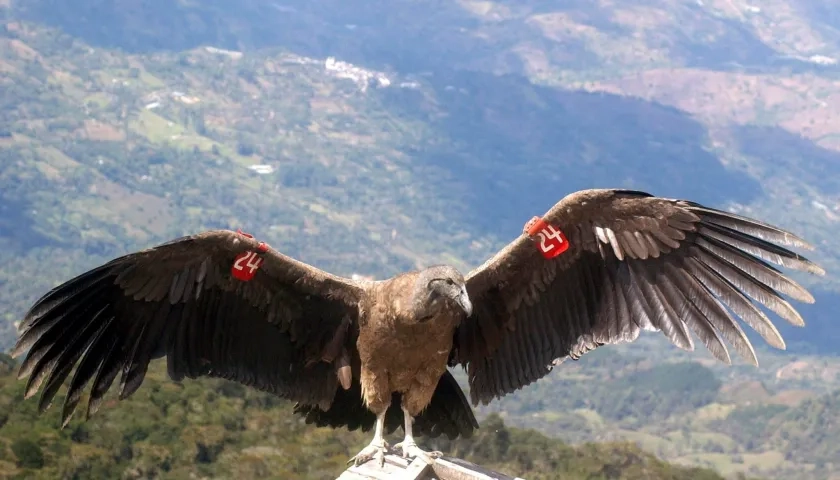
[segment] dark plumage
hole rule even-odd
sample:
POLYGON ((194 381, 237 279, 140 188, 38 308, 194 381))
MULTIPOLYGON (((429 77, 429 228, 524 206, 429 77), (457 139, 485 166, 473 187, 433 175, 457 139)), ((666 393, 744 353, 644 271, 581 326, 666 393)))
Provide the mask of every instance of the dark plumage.
POLYGON ((486 403, 538 380, 565 358, 575 359, 598 346, 634 340, 642 329, 662 331, 677 347, 692 350, 694 334, 720 361, 731 362, 724 339, 743 357, 757 365, 756 353, 730 310, 776 348, 784 348, 783 338, 751 298, 796 326, 805 322, 781 295, 811 303, 814 297, 767 262, 819 274, 825 272, 809 260, 779 245, 812 248, 795 235, 761 222, 686 201, 660 198, 628 190, 586 190, 565 197, 543 216, 526 225, 525 232, 487 262, 464 277, 452 267, 438 266, 377 282, 359 282, 333 275, 288 257, 241 233, 213 230, 124 256, 74 278, 46 294, 27 312, 13 355, 27 353, 19 377, 27 377, 26 398, 43 389, 39 407, 45 410, 76 364, 61 415, 66 426, 87 384, 92 384, 87 414, 92 414, 119 374, 121 399, 131 395, 141 384, 150 360, 166 356, 170 378, 210 376, 233 380, 296 402, 295 411, 315 425, 367 430, 376 425, 374 441, 356 457, 357 463, 375 457, 381 461, 385 445, 382 435, 403 425, 407 437, 401 444, 406 455, 427 455, 414 444, 413 434, 468 436, 478 425, 463 393, 446 368, 461 365, 467 370, 473 404, 486 403))

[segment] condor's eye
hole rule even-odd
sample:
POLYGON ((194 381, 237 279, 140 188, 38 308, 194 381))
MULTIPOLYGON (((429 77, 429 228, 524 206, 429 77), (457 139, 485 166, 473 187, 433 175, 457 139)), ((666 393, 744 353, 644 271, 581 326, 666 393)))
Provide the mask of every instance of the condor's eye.
POLYGON ((454 285, 454 281, 451 279, 446 279, 446 283, 451 286, 454 285))

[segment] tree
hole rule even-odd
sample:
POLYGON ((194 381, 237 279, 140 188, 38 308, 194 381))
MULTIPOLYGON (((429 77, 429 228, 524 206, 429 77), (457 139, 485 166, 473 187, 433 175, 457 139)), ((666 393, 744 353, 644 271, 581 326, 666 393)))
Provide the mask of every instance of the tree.
POLYGON ((19 438, 12 443, 11 447, 12 451, 18 460, 17 465, 23 468, 30 468, 39 469, 44 466, 44 455, 42 450, 38 444, 31 440, 24 438, 19 438))

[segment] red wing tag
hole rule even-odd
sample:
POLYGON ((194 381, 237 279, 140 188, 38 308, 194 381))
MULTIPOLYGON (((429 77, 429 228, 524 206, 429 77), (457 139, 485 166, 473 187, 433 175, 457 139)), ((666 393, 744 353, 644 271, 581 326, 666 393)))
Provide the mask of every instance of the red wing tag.
POLYGON ((262 264, 264 260, 254 251, 248 251, 242 253, 237 256, 232 267, 231 274, 236 278, 242 281, 250 281, 254 276, 256 272, 262 264))
POLYGON ((536 241, 537 247, 541 254, 547 259, 551 259, 568 250, 570 245, 564 234, 558 229, 539 217, 533 217, 525 226, 524 230, 529 236, 536 241))
MULTIPOLYGON (((252 251, 247 251, 240 254, 236 257, 231 270, 232 277, 242 281, 250 281, 255 275, 257 271, 265 260, 256 252, 252 251)), ((269 247, 264 242, 260 242, 257 248, 260 253, 265 253, 269 247)), ((237 233, 253 240, 253 236, 238 229, 237 233)))

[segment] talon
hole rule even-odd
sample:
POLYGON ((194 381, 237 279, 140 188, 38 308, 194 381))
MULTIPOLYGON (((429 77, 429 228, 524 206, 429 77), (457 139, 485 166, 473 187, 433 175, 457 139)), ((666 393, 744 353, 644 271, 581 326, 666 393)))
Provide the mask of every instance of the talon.
POLYGON ((371 460, 376 460, 380 467, 380 468, 384 467, 386 450, 388 446, 387 442, 382 441, 381 443, 374 443, 374 441, 347 462, 348 464, 353 463, 354 466, 359 466, 371 460))
POLYGON ((416 443, 412 441, 407 442, 400 442, 393 447, 396 449, 401 449, 403 458, 407 458, 411 457, 423 459, 428 464, 434 463, 434 460, 441 457, 442 453, 438 451, 427 452, 418 447, 416 443))

